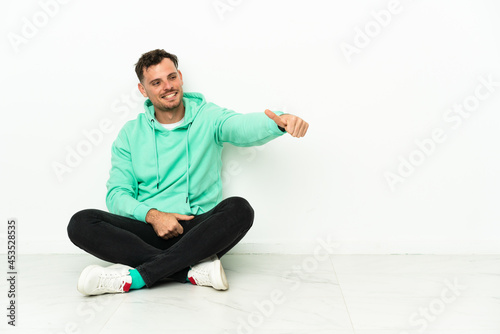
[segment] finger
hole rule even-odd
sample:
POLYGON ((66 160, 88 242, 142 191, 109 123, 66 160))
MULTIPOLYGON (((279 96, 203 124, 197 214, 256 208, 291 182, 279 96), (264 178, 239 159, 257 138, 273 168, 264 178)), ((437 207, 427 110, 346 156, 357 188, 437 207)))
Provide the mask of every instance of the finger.
POLYGON ((301 137, 304 137, 306 135, 309 125, 306 121, 304 125, 304 126, 301 130, 301 137))
POLYGON ((304 134, 304 129, 307 123, 303 120, 300 118, 297 117, 293 119, 294 130, 290 132, 292 136, 298 138, 302 137, 304 134))
POLYGON ((295 137, 295 131, 297 127, 296 120, 293 118, 291 118, 287 123, 286 131, 291 135, 295 137))
POLYGON ((194 218, 194 216, 192 215, 188 215, 190 216, 186 215, 178 214, 175 213, 173 214, 176 219, 181 220, 190 220, 194 218))
POLYGON ((308 125, 307 122, 303 121, 302 121, 299 128, 297 132, 297 137, 299 138, 304 136, 307 130, 308 125))
POLYGON ((176 231, 172 231, 168 233, 166 233, 164 238, 167 239, 173 238, 178 236, 178 233, 176 231))
POLYGON ((266 115, 274 121, 279 120, 279 116, 275 114, 275 113, 268 109, 266 109, 265 112, 266 115))
POLYGON ((179 224, 176 230, 177 234, 178 233, 177 235, 183 234, 183 226, 179 224))
POLYGON ((164 237, 166 233, 160 230, 156 229, 155 228, 155 233, 156 233, 158 237, 163 238, 164 238, 164 237))
POLYGON ((266 109, 265 112, 266 115, 271 119, 279 126, 285 128, 286 124, 280 119, 280 117, 270 110, 268 109, 266 109))
POLYGON ((296 120, 294 120, 293 125, 293 127, 290 127, 290 133, 292 136, 293 137, 297 137, 297 134, 300 128, 300 122, 299 122, 296 120))

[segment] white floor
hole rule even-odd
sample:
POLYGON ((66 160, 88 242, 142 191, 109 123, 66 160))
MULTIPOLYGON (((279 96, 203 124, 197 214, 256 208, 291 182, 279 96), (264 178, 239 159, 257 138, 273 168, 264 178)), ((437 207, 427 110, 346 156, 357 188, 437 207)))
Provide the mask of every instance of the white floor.
MULTIPOLYGON (((462 256, 400 255, 226 255, 222 260, 230 285, 229 291, 221 292, 209 288, 171 282, 124 294, 83 297, 76 290, 76 281, 81 270, 88 264, 103 263, 87 255, 23 255, 18 260, 18 272, 16 328, 7 325, 7 281, 3 278, 0 283, 1 333, 172 333, 326 333, 349 334, 393 334, 426 333, 466 334, 500 334, 500 255, 462 256)), ((1 255, 1 266, 7 268, 5 255, 1 255)))

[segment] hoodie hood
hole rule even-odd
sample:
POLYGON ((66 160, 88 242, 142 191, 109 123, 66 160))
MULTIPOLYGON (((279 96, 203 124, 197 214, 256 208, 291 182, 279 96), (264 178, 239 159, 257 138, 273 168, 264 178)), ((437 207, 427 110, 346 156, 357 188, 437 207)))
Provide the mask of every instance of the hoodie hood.
MULTIPOLYGON (((184 123, 179 127, 184 127, 188 124, 193 122, 199 112, 206 103, 206 101, 203 95, 199 93, 191 92, 183 92, 183 103, 185 108, 184 123)), ((144 103, 145 114, 148 120, 150 125, 154 127, 154 122, 158 122, 155 117, 155 112, 154 107, 150 99, 146 99, 144 103)), ((157 127, 156 129, 157 131, 162 129, 168 131, 162 127, 157 127)))

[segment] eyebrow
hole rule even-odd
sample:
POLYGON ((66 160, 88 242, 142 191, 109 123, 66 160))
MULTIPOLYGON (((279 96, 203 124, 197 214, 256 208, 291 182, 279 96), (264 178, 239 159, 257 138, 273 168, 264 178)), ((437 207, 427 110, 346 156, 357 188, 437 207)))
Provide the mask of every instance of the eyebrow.
MULTIPOLYGON (((151 84, 156 81, 159 80, 161 80, 161 78, 155 78, 153 79, 148 83, 151 84)), ((171 77, 169 76, 175 75, 179 72, 176 71, 175 72, 171 72, 171 73, 167 75, 167 77, 171 77)))

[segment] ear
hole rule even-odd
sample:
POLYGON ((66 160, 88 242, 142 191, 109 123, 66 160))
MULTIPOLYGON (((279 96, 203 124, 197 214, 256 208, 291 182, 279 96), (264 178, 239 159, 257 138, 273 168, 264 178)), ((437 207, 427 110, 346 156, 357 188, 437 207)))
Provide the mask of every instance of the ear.
POLYGON ((177 70, 177 71, 179 74, 181 86, 183 85, 183 83, 182 74, 180 70, 177 70))
POLYGON ((140 92, 141 92, 143 96, 147 98, 148 96, 144 86, 143 87, 142 83, 138 83, 138 88, 140 92))

